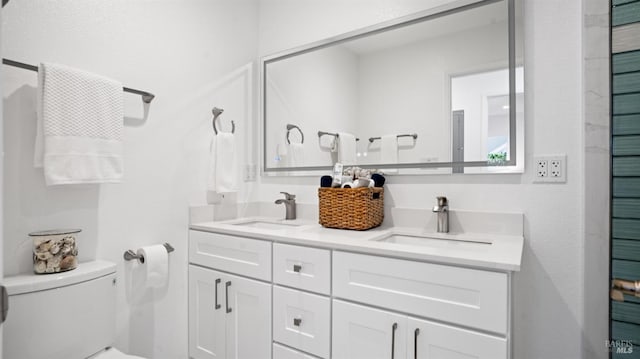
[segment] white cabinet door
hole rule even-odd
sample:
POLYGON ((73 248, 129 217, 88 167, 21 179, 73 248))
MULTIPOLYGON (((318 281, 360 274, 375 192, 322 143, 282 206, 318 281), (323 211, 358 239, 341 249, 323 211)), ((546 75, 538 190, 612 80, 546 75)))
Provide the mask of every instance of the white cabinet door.
POLYGON ((229 235, 191 230, 189 232, 189 261, 190 263, 218 269, 226 272, 230 272, 267 281, 271 281, 271 242, 229 235))
POLYGON ((273 286, 273 340, 326 359, 330 357, 330 312, 330 298, 278 286, 273 286))
POLYGON ((418 359, 436 358, 441 359, 467 359, 471 358, 482 359, 507 359, 508 346, 506 339, 477 332, 428 321, 412 318, 408 318, 408 327, 409 330, 407 344, 409 348, 409 358, 418 359))
POLYGON ((333 300, 332 359, 406 359, 407 317, 389 312, 344 302, 339 300, 333 300))
POLYGON ((270 359, 272 342, 271 331, 271 285, 253 280, 227 274, 224 280, 224 295, 228 298, 223 309, 227 314, 226 334, 227 338, 227 359, 270 359))
POLYGON ((506 334, 508 318, 508 277, 506 273, 501 273, 429 263, 334 251, 333 256, 332 288, 334 297, 346 299, 434 319, 502 334, 506 334))
POLYGON ((194 359, 202 359, 225 358, 225 330, 224 291, 223 282, 224 274, 219 272, 190 265, 189 270, 189 356, 194 359))
POLYGON ((319 293, 329 295, 331 286, 331 254, 329 250, 277 243, 273 244, 273 279, 274 283, 282 284, 287 286, 319 293))

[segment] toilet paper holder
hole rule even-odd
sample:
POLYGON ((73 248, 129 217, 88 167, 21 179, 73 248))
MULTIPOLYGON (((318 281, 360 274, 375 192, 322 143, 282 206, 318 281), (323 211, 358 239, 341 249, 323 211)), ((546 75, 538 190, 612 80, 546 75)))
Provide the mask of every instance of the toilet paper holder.
MULTIPOLYGON (((137 253, 132 250, 127 250, 124 254, 123 256, 125 260, 130 261, 136 259, 141 263, 144 263, 144 258, 142 255, 138 255, 137 253)), ((172 253, 175 249, 168 243, 164 243, 163 245, 167 251, 167 253, 172 253)))

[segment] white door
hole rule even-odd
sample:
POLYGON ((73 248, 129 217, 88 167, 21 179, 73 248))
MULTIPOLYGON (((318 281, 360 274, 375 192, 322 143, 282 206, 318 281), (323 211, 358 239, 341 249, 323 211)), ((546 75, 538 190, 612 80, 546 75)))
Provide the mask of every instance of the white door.
POLYGON ((466 359, 470 358, 485 359, 507 359, 508 347, 506 339, 442 324, 413 318, 408 318, 408 332, 407 345, 410 351, 408 358, 419 359, 433 358, 446 359, 466 359))
POLYGON ((226 296, 228 300, 224 309, 227 316, 226 337, 227 335, 226 348, 227 359, 270 359, 272 342, 271 329, 271 284, 264 283, 257 281, 231 275, 226 275, 224 284, 226 296))
POLYGON ((222 273, 211 270, 189 265, 189 303, 188 307, 189 315, 189 356, 194 359, 225 359, 225 344, 226 340, 225 325, 226 314, 224 303, 224 278, 222 273))
POLYGON ((332 359, 406 359, 406 347, 407 317, 389 312, 344 302, 337 300, 333 300, 333 327, 332 336, 333 340, 332 353, 332 359))

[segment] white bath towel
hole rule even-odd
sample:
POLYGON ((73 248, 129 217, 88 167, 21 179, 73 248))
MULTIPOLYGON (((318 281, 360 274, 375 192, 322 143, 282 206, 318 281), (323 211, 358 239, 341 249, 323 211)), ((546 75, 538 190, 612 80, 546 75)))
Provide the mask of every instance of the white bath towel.
POLYGON ((38 114, 34 162, 35 167, 44 167, 46 185, 90 183, 115 183, 123 181, 123 105, 122 84, 114 80, 80 70, 59 65, 40 63, 38 81, 38 114))
POLYGON ((235 136, 232 133, 220 132, 212 137, 210 149, 210 169, 207 184, 207 190, 219 193, 237 192, 238 188, 235 136))
POLYGON ((293 167, 304 166, 304 145, 301 143, 291 143, 287 146, 289 147, 288 151, 289 163, 288 162, 289 167, 293 167))
POLYGON ((380 164, 394 164, 398 162, 398 146, 397 135, 384 135, 381 137, 380 154, 380 164))
POLYGON ((346 166, 356 165, 356 137, 350 133, 346 133, 340 132, 338 135, 338 162, 339 162, 346 166))

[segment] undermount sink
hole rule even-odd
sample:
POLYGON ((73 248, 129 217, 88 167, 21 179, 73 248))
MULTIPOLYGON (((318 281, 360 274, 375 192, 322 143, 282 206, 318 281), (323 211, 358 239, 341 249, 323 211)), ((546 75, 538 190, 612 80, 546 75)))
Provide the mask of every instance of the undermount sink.
POLYGON ((255 220, 237 223, 233 223, 233 225, 249 228, 272 230, 286 229, 294 227, 297 227, 301 225, 300 223, 290 223, 277 221, 255 220))
POLYGON ((454 238, 441 238, 415 235, 395 234, 391 234, 381 238, 375 238, 371 241, 400 244, 414 246, 434 247, 443 248, 449 248, 453 247, 460 248, 466 247, 471 248, 485 248, 493 243, 487 241, 466 239, 454 238))

